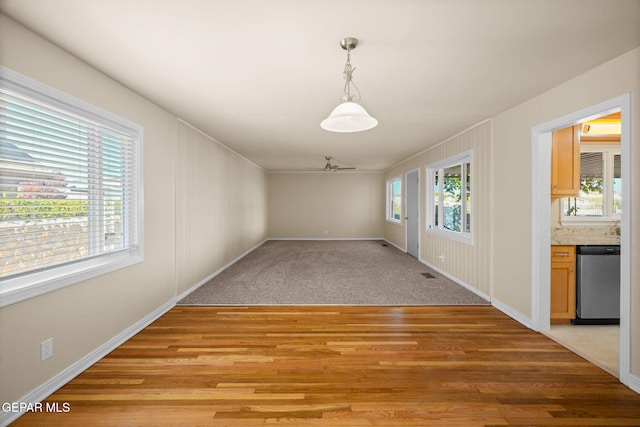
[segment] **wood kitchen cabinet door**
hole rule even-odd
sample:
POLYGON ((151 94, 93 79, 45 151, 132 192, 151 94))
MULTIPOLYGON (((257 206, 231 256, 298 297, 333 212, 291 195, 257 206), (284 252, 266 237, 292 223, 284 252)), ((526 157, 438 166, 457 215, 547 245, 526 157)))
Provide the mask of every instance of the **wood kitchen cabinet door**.
POLYGON ((580 182, 580 125, 577 125, 552 132, 552 152, 551 175, 551 197, 575 197, 579 196, 580 182))
POLYGON ((576 317, 576 276, 575 269, 576 267, 575 246, 555 245, 551 247, 551 277, 550 302, 551 320, 560 322, 567 321, 576 317))

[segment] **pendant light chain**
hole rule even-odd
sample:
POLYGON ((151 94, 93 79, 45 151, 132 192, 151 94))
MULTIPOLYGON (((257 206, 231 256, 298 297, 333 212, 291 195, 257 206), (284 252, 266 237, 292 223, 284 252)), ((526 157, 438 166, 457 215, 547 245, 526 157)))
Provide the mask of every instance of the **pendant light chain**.
POLYGON ((360 91, 353 81, 352 78, 356 67, 352 67, 350 60, 350 53, 351 49, 347 47, 347 59, 343 73, 343 76, 346 81, 344 87, 342 100, 348 102, 356 102, 360 101, 361 97, 360 91), (356 92, 353 96, 351 93, 351 87, 352 85, 356 92))

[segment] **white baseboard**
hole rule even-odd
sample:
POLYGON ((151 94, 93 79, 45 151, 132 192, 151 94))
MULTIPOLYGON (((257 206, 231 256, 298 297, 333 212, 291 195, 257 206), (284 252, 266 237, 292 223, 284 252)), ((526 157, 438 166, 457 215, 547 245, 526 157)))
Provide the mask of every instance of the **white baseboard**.
MULTIPOLYGON (((233 264, 264 243, 266 239, 259 243, 219 269, 180 295, 172 299, 139 321, 129 327, 82 358, 65 369, 18 400, 18 402, 40 402, 45 399, 61 387, 94 364, 175 306, 177 302, 193 291, 219 274, 233 264)), ((0 415, 0 426, 4 427, 21 416, 25 412, 2 412, 0 415)))
POLYGON ((532 330, 532 322, 530 318, 515 310, 506 304, 476 289, 453 276, 445 272, 423 260, 419 260, 425 265, 441 274, 472 292, 490 302, 492 306, 532 330))
POLYGON ((632 374, 629 374, 628 378, 628 382, 624 385, 626 385, 632 390, 639 394, 640 394, 640 377, 636 376, 632 374))
POLYGON ((203 285, 221 273, 235 263, 250 253, 270 239, 265 239, 256 245, 246 251, 228 263, 223 266, 200 281, 176 297, 176 302, 181 300, 201 286, 203 285))
POLYGON ((472 292, 490 302, 492 306, 532 330, 532 323, 530 318, 517 311, 493 297, 482 292, 444 271, 421 259, 420 260, 422 263, 472 292))
POLYGON ((419 261, 423 264, 432 269, 456 283, 491 303, 492 301, 491 297, 483 292, 464 282, 459 279, 444 271, 421 259, 419 261))
POLYGON ((339 237, 341 238, 336 237, 316 238, 312 237, 294 238, 282 238, 273 237, 265 240, 276 241, 303 241, 307 240, 318 241, 334 241, 338 240, 343 241, 341 240, 348 241, 360 241, 381 240, 385 240, 381 237, 365 237, 361 238, 353 237, 339 237))
MULTIPOLYGON (((77 361, 18 400, 20 402, 40 402, 119 346, 171 309, 177 302, 196 289, 260 246, 267 240, 382 240, 404 252, 404 249, 383 238, 326 238, 321 239, 311 238, 268 238, 247 251, 186 291, 164 304, 142 319, 129 327, 77 361)), ((422 263, 479 296, 491 302, 492 306, 532 330, 531 319, 498 300, 489 296, 443 271, 420 259, 422 263)), ((21 416, 24 412, 1 412, 0 417, 0 426, 5 427, 21 416)), ((630 375, 627 387, 640 394, 640 377, 630 375)))
MULTIPOLYGON (((492 306, 520 323, 533 331, 532 322, 530 318, 515 310, 500 301, 493 298, 492 301, 492 306)), ((640 394, 640 377, 630 374, 629 374, 626 381, 621 383, 625 385, 635 392, 640 394)), ((565 347, 576 354, 581 355, 579 352, 561 343, 565 347)), ((606 371, 605 367, 599 366, 604 370, 606 371)), ((552 339, 554 339, 546 334, 543 334, 552 339)))
POLYGON ((532 325, 532 321, 530 317, 528 317, 512 308, 504 303, 498 300, 494 297, 491 302, 493 306, 508 316, 512 318, 520 323, 526 327, 533 330, 532 325))
MULTIPOLYGON (((140 320, 106 342, 36 388, 19 399, 17 402, 28 402, 35 403, 43 400, 111 352, 175 306, 176 300, 175 297, 140 320)), ((21 416, 24 412, 3 412, 0 415, 0 426, 4 427, 21 416)))
POLYGON ((403 248, 392 242, 386 239, 383 240, 388 244, 405 253, 407 252, 405 248, 403 248))

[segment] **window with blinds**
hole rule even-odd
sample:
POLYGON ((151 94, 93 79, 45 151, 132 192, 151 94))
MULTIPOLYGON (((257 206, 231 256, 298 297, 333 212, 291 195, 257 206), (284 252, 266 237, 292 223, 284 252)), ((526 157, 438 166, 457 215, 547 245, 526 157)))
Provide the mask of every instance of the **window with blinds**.
POLYGON ((618 222, 620 218, 622 209, 621 184, 621 158, 619 144, 610 144, 607 146, 587 145, 581 150, 580 159, 580 187, 579 196, 562 199, 562 221, 618 222))
POLYGON ((3 68, 0 77, 0 249, 2 256, 0 263, 0 294, 4 302, 23 299, 20 294, 33 294, 32 285, 46 291, 87 278, 141 260, 141 182, 140 175, 142 131, 141 127, 3 68))

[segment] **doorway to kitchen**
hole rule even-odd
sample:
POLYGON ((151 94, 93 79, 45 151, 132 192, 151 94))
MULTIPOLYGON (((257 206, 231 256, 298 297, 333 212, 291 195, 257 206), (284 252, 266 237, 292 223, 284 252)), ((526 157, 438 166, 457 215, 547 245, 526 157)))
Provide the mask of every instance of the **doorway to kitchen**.
POLYGON ((610 114, 552 132, 551 181, 551 274, 550 293, 551 327, 545 334, 613 375, 618 377, 619 351, 620 271, 620 234, 619 223, 623 202, 621 192, 620 110, 610 114))
MULTIPOLYGON (((620 217, 620 247, 621 251, 620 268, 620 330, 618 349, 618 377, 621 382, 628 385, 631 377, 630 367, 631 355, 630 343, 631 339, 630 266, 630 243, 631 207, 629 202, 631 193, 630 134, 630 95, 627 94, 537 126, 532 129, 532 309, 532 326, 535 330, 547 333, 550 329, 551 299, 550 285, 552 229, 551 218, 551 170, 552 132, 561 129, 580 124, 619 111, 621 119, 621 135, 620 139, 621 161, 621 185, 620 192, 624 205, 620 217)), ((589 358, 589 354, 583 354, 584 358, 589 358)))

